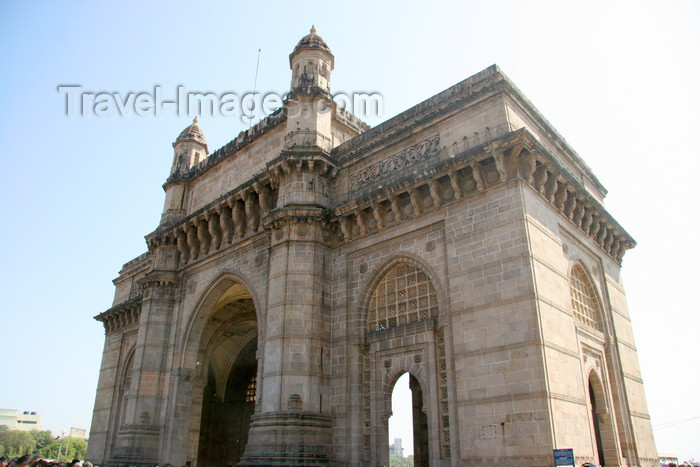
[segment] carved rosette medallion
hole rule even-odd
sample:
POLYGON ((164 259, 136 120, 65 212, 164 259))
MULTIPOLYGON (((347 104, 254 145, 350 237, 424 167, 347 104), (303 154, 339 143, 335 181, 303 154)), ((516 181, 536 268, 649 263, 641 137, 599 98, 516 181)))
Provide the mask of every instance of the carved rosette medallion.
POLYGON ((488 183, 496 183, 499 179, 500 177, 498 171, 494 169, 490 169, 492 170, 489 170, 486 176, 486 179, 488 183))
POLYGON ((465 180, 463 185, 464 189, 466 192, 470 192, 476 189, 477 185, 474 179, 473 178, 469 178, 465 180))

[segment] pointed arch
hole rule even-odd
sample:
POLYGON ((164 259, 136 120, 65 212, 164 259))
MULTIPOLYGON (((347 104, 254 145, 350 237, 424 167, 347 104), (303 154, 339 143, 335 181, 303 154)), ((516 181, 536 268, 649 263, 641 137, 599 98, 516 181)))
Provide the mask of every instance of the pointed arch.
MULTIPOLYGON (((388 393, 386 396, 388 400, 388 408, 387 412, 392 416, 396 414, 397 410, 408 410, 410 414, 412 429, 414 460, 414 465, 419 466, 430 466, 429 434, 428 412, 423 408, 426 401, 425 383, 411 371, 398 371, 392 377, 388 386, 388 393), (410 405, 405 403, 400 407, 393 407, 393 395, 399 380, 403 375, 408 375, 408 387, 410 391, 410 405)), ((389 439, 389 428, 390 421, 387 417, 385 428, 387 442, 389 439)), ((386 448, 388 451, 388 442, 386 448)))
POLYGON ((121 381, 121 387, 123 391, 127 391, 131 383, 135 354, 135 347, 129 350, 126 355, 127 355, 124 361, 125 363, 122 369, 122 373, 120 376, 119 381, 121 381))
POLYGON ((595 370, 591 370, 588 374, 588 382, 587 389, 590 408, 590 418, 592 426, 592 432, 595 449, 597 464, 602 465, 614 466, 618 465, 618 457, 616 436, 614 428, 614 423, 611 412, 609 408, 603 381, 595 370))
POLYGON ((257 349, 264 318, 264 309, 259 295, 246 278, 232 272, 223 272, 210 282, 208 286, 202 291, 186 319, 177 345, 180 350, 178 374, 181 376, 173 381, 173 390, 181 399, 180 404, 189 404, 189 411, 181 413, 181 423, 175 425, 180 432, 176 435, 188 440, 180 448, 193 465, 225 465, 239 461, 249 428, 250 417, 254 410, 255 400, 246 400, 247 386, 253 375, 257 381, 259 367, 257 363, 257 349))
POLYGON ((112 428, 114 435, 112 439, 111 449, 114 449, 117 439, 117 435, 120 425, 125 421, 127 405, 127 400, 129 395, 129 391, 132 379, 133 368, 135 357, 135 346, 132 346, 126 353, 116 381, 118 382, 116 389, 116 401, 115 412, 117 416, 114 418, 112 428))
POLYGON ((209 317, 218 305, 222 305, 229 301, 241 298, 248 298, 252 299, 256 319, 259 324, 257 329, 264 329, 264 317, 261 312, 262 308, 258 295, 248 280, 233 272, 224 272, 211 282, 209 286, 202 292, 186 325, 182 343, 182 359, 180 363, 183 368, 194 368, 200 353, 198 349, 209 317), (230 297, 225 296, 237 284, 241 286, 242 295, 230 297))
POLYGON ((369 280, 362 299, 366 331, 377 331, 438 317, 443 299, 437 278, 430 268, 415 258, 408 256, 397 256, 388 261, 382 266, 376 270, 369 280))
POLYGON ((603 328, 601 303, 590 275, 582 263, 576 261, 571 270, 569 283, 572 308, 576 321, 602 332, 603 328))

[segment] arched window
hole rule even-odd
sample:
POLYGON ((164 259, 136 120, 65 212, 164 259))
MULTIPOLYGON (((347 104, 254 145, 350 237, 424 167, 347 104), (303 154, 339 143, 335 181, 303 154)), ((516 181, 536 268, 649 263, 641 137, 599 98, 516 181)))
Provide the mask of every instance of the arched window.
POLYGON ((592 283, 583 267, 578 264, 573 267, 571 274, 570 289, 573 311, 576 319, 580 322, 602 332, 600 307, 592 283))
POLYGON ((437 295, 433 286, 426 274, 415 266, 407 263, 398 263, 388 270, 377 285, 370 301, 368 313, 368 327, 369 331, 385 329, 437 317, 438 313, 438 304, 437 295))

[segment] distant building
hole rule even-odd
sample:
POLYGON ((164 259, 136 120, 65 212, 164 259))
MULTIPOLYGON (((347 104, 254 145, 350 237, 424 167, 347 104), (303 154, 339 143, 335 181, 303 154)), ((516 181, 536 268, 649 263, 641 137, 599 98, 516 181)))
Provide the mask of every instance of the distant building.
POLYGON ((87 430, 82 428, 71 427, 70 429, 69 436, 70 438, 77 439, 87 440, 88 438, 87 434, 87 430))
POLYGON ((29 431, 34 430, 41 430, 41 416, 35 411, 24 411, 20 413, 20 410, 10 409, 0 409, 0 426, 5 425, 11 430, 29 431))
POLYGON ((402 446, 402 439, 400 438, 394 438, 394 443, 390 445, 389 452, 390 455, 397 455, 401 457, 404 457, 403 453, 404 449, 402 446))
POLYGON ((659 453, 659 462, 661 466, 666 467, 670 464, 673 463, 677 465, 679 465, 679 461, 677 456, 674 454, 663 454, 659 453))

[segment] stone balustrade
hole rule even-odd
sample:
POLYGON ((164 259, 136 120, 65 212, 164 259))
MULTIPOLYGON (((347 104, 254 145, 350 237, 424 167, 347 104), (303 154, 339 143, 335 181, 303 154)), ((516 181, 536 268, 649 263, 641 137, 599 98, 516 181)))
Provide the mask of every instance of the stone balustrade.
MULTIPOLYGON (((581 183, 552 156, 527 129, 521 129, 498 141, 473 148, 458 154, 454 153, 444 162, 428 171, 384 186, 365 198, 336 208, 332 221, 338 226, 340 240, 346 242, 380 231, 393 224, 408 218, 416 217, 509 181, 518 179, 527 183, 560 212, 562 216, 591 239, 616 262, 620 263, 626 250, 634 247, 636 243, 593 196, 588 193, 581 183)), ((443 146, 442 151, 449 150, 443 146)))

